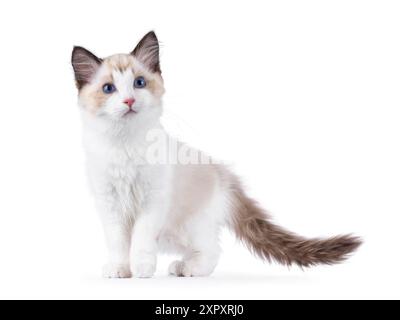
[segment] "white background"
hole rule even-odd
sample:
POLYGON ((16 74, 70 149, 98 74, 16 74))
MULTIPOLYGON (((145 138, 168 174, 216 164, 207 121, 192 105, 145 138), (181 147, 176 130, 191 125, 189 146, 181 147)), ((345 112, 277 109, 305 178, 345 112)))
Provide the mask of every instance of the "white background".
POLYGON ((399 298, 400 156, 400 6, 398 1, 231 1, 71 1, 16 1, 3 4, 0 13, 1 44, 0 57, 0 298, 171 298, 225 299, 330 298, 399 298), (272 212, 277 222, 294 231, 310 237, 352 232, 365 238, 365 245, 346 264, 303 270, 266 264, 254 258, 227 232, 222 237, 224 253, 215 275, 206 279, 175 279, 166 276, 167 265, 173 257, 161 257, 157 277, 150 280, 103 280, 100 276, 105 253, 102 231, 87 185, 80 136, 81 127, 70 61, 72 45, 83 45, 101 56, 131 51, 141 36, 151 29, 156 31, 162 43, 162 66, 166 87, 164 124, 172 133, 220 158, 231 162, 248 186, 248 192, 272 212))

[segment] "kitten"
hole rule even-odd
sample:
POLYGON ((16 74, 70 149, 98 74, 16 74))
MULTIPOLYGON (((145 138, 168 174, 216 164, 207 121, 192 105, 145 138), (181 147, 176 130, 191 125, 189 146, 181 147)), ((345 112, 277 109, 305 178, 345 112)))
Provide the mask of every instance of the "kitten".
POLYGON ((272 223, 270 218, 258 204, 246 196, 238 178, 223 165, 215 163, 202 153, 168 137, 160 123, 164 88, 159 59, 159 43, 154 32, 149 32, 139 43, 131 54, 118 54, 102 60, 82 47, 75 47, 72 54, 72 63, 79 95, 79 103, 83 121, 83 137, 90 183, 104 227, 110 262, 104 267, 104 276, 110 278, 125 278, 133 276, 146 278, 154 276, 158 251, 174 252, 182 255, 182 260, 173 262, 169 268, 169 274, 177 276, 208 276, 215 270, 220 254, 218 236, 221 227, 227 226, 244 242, 253 253, 265 260, 275 260, 286 265, 312 266, 319 264, 331 264, 341 262, 362 243, 359 238, 347 235, 326 239, 305 239, 272 223), (157 157, 161 154, 175 154, 184 155, 173 162, 169 156, 157 157), (154 137, 163 137, 167 139, 160 138, 156 147, 154 137))

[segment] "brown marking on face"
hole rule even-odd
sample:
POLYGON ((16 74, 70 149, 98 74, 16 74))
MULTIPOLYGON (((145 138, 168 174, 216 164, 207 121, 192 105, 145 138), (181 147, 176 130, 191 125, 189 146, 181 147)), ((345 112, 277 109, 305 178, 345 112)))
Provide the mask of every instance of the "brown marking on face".
POLYGON ((160 73, 151 71, 142 63, 135 57, 131 55, 127 54, 118 54, 105 59, 104 62, 108 69, 111 76, 114 70, 123 73, 128 70, 131 69, 135 77, 143 76, 146 81, 146 87, 144 90, 148 90, 154 95, 159 98, 162 96, 165 91, 164 89, 162 77, 160 73))
POLYGON ((118 54, 105 59, 100 59, 85 49, 80 47, 75 47, 72 56, 72 64, 74 68, 76 81, 82 105, 90 109, 91 112, 96 112, 107 100, 109 96, 103 92, 103 88, 104 84, 114 82, 113 75, 116 71, 122 73, 128 70, 132 70, 135 77, 142 76, 145 78, 147 84, 145 88, 138 90, 148 90, 156 99, 160 99, 165 92, 161 73, 159 55, 159 42, 154 32, 152 31, 143 37, 134 50, 129 54, 118 54))
POLYGON ((89 83, 80 89, 80 97, 83 104, 88 107, 90 112, 95 113, 98 109, 102 107, 109 97, 110 96, 103 92, 103 86, 107 83, 114 83, 114 79, 113 74, 116 72, 123 73, 128 70, 132 70, 135 77, 143 76, 146 81, 146 87, 142 89, 134 89, 137 90, 149 90, 153 96, 159 99, 161 98, 165 91, 161 74, 149 71, 139 60, 130 54, 119 54, 107 58, 103 60, 99 74, 89 83))
POLYGON ((137 77, 142 76, 145 78, 147 86, 146 87, 152 94, 158 98, 162 98, 161 97, 165 92, 164 86, 163 79, 160 73, 156 72, 152 72, 147 69, 139 60, 134 57, 131 56, 133 60, 133 72, 136 78, 137 77))
POLYGON ((118 54, 105 59, 104 64, 112 74, 112 71, 117 71, 121 73, 129 69, 133 69, 134 63, 134 59, 131 55, 119 54, 118 54))
MULTIPOLYGON (((99 85, 95 84, 90 84, 83 87, 80 91, 80 98, 84 106, 87 107, 89 112, 95 114, 97 110, 101 108, 105 103, 109 97, 103 91, 102 84, 99 85)), ((102 77, 102 81, 98 83, 106 84, 107 83, 112 83, 112 76, 106 76, 102 77)))

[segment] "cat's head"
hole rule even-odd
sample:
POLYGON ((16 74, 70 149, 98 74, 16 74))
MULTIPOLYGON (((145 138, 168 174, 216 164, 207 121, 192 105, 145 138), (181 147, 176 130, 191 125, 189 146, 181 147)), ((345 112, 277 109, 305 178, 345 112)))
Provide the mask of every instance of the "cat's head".
POLYGON ((81 47, 74 47, 72 54, 72 65, 74 70, 76 83, 79 93, 79 103, 86 113, 94 117, 112 121, 130 122, 142 118, 152 118, 161 116, 161 99, 164 93, 164 89, 159 60, 159 42, 154 32, 148 32, 130 54, 119 54, 103 59, 97 57, 89 51, 81 47))

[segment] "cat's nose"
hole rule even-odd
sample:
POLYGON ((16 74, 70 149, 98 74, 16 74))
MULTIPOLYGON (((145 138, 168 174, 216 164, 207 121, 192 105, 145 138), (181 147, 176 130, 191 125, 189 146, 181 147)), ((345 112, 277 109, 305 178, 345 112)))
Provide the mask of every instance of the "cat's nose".
POLYGON ((134 98, 130 98, 125 100, 122 102, 131 108, 134 103, 135 103, 135 99, 134 98))

